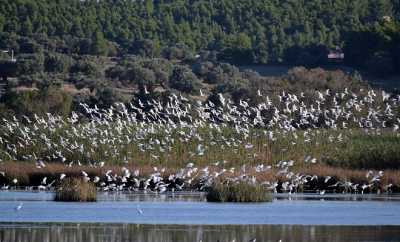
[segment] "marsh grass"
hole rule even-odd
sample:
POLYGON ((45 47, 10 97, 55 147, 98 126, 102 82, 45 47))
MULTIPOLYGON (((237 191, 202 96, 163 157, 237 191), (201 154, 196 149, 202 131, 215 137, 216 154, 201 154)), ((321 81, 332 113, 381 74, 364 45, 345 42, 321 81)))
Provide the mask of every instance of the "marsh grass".
POLYGON ((257 202, 272 202, 272 196, 260 185, 256 185, 245 182, 240 182, 238 183, 216 183, 212 185, 207 193, 207 198, 206 196, 208 202, 236 202, 240 203, 257 202))
POLYGON ((83 179, 75 178, 65 178, 56 189, 56 194, 54 199, 55 201, 74 202, 96 202, 96 186, 92 183, 83 181, 83 179))
POLYGON ((356 168, 366 169, 400 169, 400 137, 395 135, 386 133, 387 134, 375 135, 359 135, 361 134, 353 135, 347 142, 338 145, 338 149, 330 154, 331 157, 326 160, 327 165, 358 169, 356 168))
MULTIPOLYGON (((80 160, 83 165, 79 166, 76 161, 72 167, 56 160, 50 161, 45 160, 46 166, 40 169, 36 168, 34 161, 6 161, 0 163, 0 171, 5 171, 5 176, 0 175, 0 185, 10 184, 14 178, 18 178, 18 186, 40 186, 43 178, 47 177, 48 182, 56 180, 55 186, 59 181, 60 174, 66 174, 66 177, 81 177, 84 170, 92 179, 95 175, 105 181, 105 173, 108 169, 121 176, 122 165, 132 171, 139 168, 141 177, 146 177, 154 172, 153 167, 166 168, 164 176, 177 172, 189 162, 193 162, 199 168, 209 166, 211 171, 223 169, 237 168, 231 177, 241 175, 237 173, 244 164, 248 167, 255 166, 259 164, 269 165, 273 168, 267 172, 256 173, 253 168, 246 171, 250 175, 256 177, 259 182, 276 180, 285 181, 284 177, 276 177, 277 170, 275 165, 282 160, 295 160, 293 171, 301 174, 316 175, 320 177, 330 176, 335 178, 330 181, 350 181, 362 184, 368 184, 368 179, 364 176, 368 170, 383 170, 385 174, 379 185, 384 186, 390 183, 400 188, 400 137, 388 130, 370 130, 366 132, 360 129, 334 130, 321 129, 313 130, 300 130, 289 133, 274 131, 274 140, 270 139, 258 129, 251 129, 249 135, 245 137, 238 134, 230 127, 221 128, 220 133, 213 128, 201 127, 196 130, 204 140, 200 142, 194 139, 185 142, 175 129, 172 136, 175 140, 168 150, 165 146, 154 143, 155 138, 162 139, 163 130, 156 130, 145 137, 142 143, 152 143, 154 150, 139 151, 137 140, 130 143, 115 143, 117 157, 106 156, 102 158, 101 154, 112 154, 107 144, 102 144, 86 157, 82 157, 76 149, 68 160, 80 160), (304 162, 305 155, 317 158, 317 165, 304 162), (204 146, 205 150, 203 155, 194 154, 199 143, 204 146), (89 165, 94 161, 105 161, 106 165, 102 167, 89 165), (312 141, 306 142, 304 138, 305 131, 312 141), (252 149, 246 149, 244 144, 253 144, 252 149), (157 161, 149 155, 154 154, 160 157, 157 161), (219 166, 209 165, 219 160, 219 166), (163 146, 164 151, 158 151, 163 146), (340 136, 342 141, 338 142, 340 136)), ((27 155, 34 152, 43 156, 47 148, 43 148, 41 142, 24 149, 19 148, 18 154, 27 155)), ((84 144, 84 150, 90 150, 89 138, 77 141, 84 144)), ((49 139, 56 143, 58 138, 48 135, 49 139)), ((188 129, 183 128, 185 133, 189 133, 188 129)), ((222 176, 230 176, 229 172, 222 176)))
MULTIPOLYGON (((230 166, 266 164, 272 165, 281 160, 294 160, 298 164, 302 162, 305 156, 311 156, 332 166, 359 169, 398 169, 400 165, 400 138, 391 133, 391 129, 376 131, 370 130, 368 134, 363 130, 355 128, 345 129, 331 129, 299 130, 292 132, 284 132, 280 130, 271 130, 274 134, 274 140, 270 139, 263 129, 251 128, 246 135, 237 133, 233 127, 227 126, 214 127, 205 125, 197 127, 194 131, 186 127, 180 127, 172 130, 169 141, 164 139, 166 135, 164 126, 128 124, 121 127, 117 124, 108 126, 98 125, 95 133, 89 131, 93 129, 88 123, 79 123, 75 125, 65 123, 57 125, 53 130, 37 124, 40 131, 31 136, 33 140, 42 140, 41 135, 45 135, 53 147, 48 146, 45 142, 30 143, 22 148, 19 144, 22 133, 17 133, 25 128, 14 130, 15 134, 0 125, 0 136, 7 136, 8 142, 14 145, 17 155, 11 159, 6 155, 9 151, 5 145, 0 145, 0 159, 6 161, 14 160, 35 162, 31 154, 35 154, 46 162, 60 162, 61 158, 53 156, 55 151, 61 152, 68 162, 74 161, 74 166, 79 162, 87 165, 96 161, 104 161, 107 165, 163 166, 167 168, 175 168, 185 166, 189 161, 198 166, 205 166, 217 161, 228 161, 230 166), (70 137, 70 143, 79 144, 73 149, 63 145, 59 137, 70 137), (199 144, 203 145, 205 151, 201 156, 195 151, 199 144), (116 140, 111 143, 103 143, 98 141, 106 138, 110 140, 116 140), (186 134, 195 133, 189 140, 179 132, 186 134), (141 138, 126 140, 133 134, 137 134, 141 138), (250 143, 253 147, 249 149, 244 147, 250 143), (101 131, 108 131, 106 135, 101 131), (80 135, 71 135, 76 133, 80 135)), ((26 128, 33 128, 27 124, 26 128)))

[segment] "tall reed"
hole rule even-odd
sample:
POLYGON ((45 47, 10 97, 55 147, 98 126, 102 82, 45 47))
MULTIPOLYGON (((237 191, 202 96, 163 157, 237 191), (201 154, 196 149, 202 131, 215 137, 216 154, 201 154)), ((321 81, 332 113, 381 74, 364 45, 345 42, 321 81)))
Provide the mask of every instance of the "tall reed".
POLYGON ((246 203, 251 202, 268 202, 272 201, 272 197, 265 189, 265 188, 260 185, 251 184, 247 182, 240 182, 236 183, 214 183, 209 190, 206 197, 208 202, 237 202, 242 203, 242 202, 246 203))
POLYGON ((96 188, 94 184, 89 182, 85 182, 83 179, 75 178, 65 178, 57 188, 56 193, 54 200, 56 201, 73 202, 96 202, 96 188))

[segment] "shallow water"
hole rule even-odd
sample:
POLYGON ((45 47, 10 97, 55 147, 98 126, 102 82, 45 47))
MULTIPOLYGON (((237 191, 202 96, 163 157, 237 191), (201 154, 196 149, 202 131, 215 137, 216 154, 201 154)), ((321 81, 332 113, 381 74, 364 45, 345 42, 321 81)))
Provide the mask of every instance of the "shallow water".
POLYGON ((259 241, 328 241, 400 241, 400 197, 383 195, 327 195, 323 196, 302 194, 296 195, 275 195, 273 203, 246 204, 224 203, 224 204, 204 202, 204 194, 198 193, 157 194, 111 193, 99 194, 99 203, 74 203, 52 202, 53 194, 44 192, 0 192, 0 242, 51 241, 97 242, 108 241, 222 241, 248 241, 254 237, 259 241), (22 207, 19 211, 15 209, 22 201, 22 207))
POLYGON ((99 222, 104 223, 164 224, 197 225, 215 225, 274 224, 297 225, 400 225, 400 202, 399 197, 371 196, 310 196, 300 195, 287 197, 279 196, 271 203, 250 203, 246 204, 230 203, 210 203, 204 202, 204 195, 199 193, 163 194, 164 195, 150 194, 116 193, 99 195, 99 202, 93 203, 55 202, 51 201, 53 194, 49 193, 9 192, 0 192, 0 222, 67 222, 78 223, 82 222, 91 223, 99 222), (22 208, 18 212, 15 208, 22 202, 22 208))

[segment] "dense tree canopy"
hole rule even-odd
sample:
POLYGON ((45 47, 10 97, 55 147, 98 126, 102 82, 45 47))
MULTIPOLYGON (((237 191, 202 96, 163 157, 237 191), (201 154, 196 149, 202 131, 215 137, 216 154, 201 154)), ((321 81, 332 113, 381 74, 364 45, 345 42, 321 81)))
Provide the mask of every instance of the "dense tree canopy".
POLYGON ((374 24, 385 16, 399 16, 399 0, 237 0, 219 0, 215 1, 203 0, 146 0, 142 1, 112 0, 0 0, 0 32, 14 35, 1 38, 0 48, 13 46, 15 39, 15 35, 30 36, 47 47, 63 52, 100 55, 113 54, 109 52, 111 41, 115 43, 114 47, 119 48, 121 52, 128 52, 140 54, 156 55, 161 47, 170 46, 180 43, 195 51, 206 49, 221 51, 220 58, 236 62, 246 62, 261 63, 280 62, 285 60, 286 51, 292 47, 321 46, 331 47, 343 45, 346 34, 374 24), (146 51, 138 50, 144 46, 146 51), (47 35, 50 40, 42 37, 47 35))
POLYGON ((386 76, 397 73, 400 73, 400 23, 393 21, 384 20, 379 23, 369 28, 349 33, 345 48, 347 56, 346 60, 348 64, 357 65, 366 68, 371 72, 380 76, 386 76))

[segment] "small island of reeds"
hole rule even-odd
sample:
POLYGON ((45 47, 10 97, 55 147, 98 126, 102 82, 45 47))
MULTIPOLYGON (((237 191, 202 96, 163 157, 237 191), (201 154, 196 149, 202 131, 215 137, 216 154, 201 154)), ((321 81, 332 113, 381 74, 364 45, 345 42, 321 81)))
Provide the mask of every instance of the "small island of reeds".
POLYGON ((72 202, 96 202, 96 188, 93 183, 87 182, 82 179, 76 178, 65 178, 56 189, 56 194, 54 199, 55 201, 72 202))
POLYGON ((239 182, 237 183, 216 183, 211 186, 207 193, 206 198, 208 202, 237 202, 241 203, 258 202, 272 202, 272 197, 261 185, 248 183, 249 182, 239 182))

